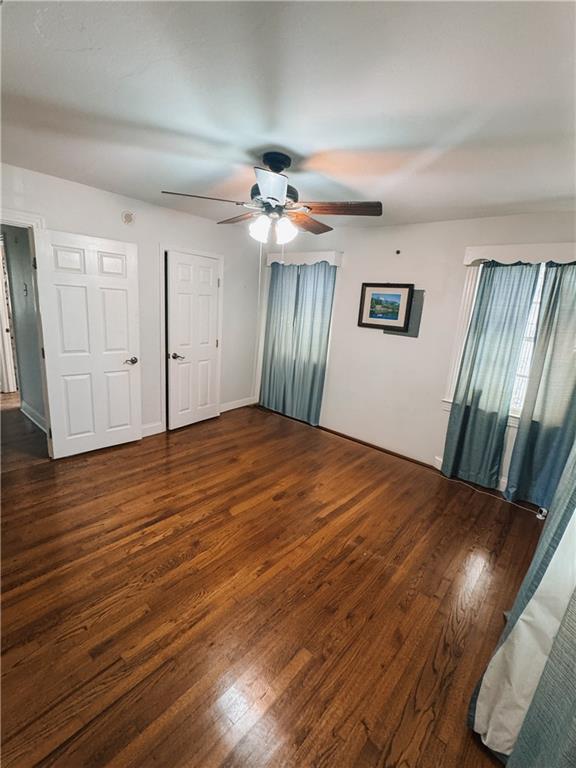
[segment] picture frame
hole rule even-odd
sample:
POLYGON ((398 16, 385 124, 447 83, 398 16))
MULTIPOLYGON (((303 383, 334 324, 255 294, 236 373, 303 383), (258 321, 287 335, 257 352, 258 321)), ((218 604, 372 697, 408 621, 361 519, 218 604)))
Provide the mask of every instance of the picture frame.
POLYGON ((362 283, 358 321, 358 326, 368 328, 384 330, 391 330, 402 333, 408 331, 414 293, 414 283, 362 283))

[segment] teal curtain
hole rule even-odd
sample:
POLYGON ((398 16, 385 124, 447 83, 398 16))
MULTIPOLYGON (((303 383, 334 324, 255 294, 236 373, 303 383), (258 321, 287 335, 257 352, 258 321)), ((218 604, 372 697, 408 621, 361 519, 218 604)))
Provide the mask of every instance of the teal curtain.
POLYGON ((576 445, 573 445, 564 470, 538 543, 537 548, 526 575, 507 619, 507 624, 500 641, 501 645, 508 637, 511 630, 525 609, 541 581, 576 509, 576 445))
POLYGON ((260 402, 263 406, 317 426, 319 421, 325 375, 331 314, 337 268, 323 261, 312 265, 285 265, 272 263, 263 362, 260 402))
POLYGON ((483 265, 474 309, 466 341, 450 414, 442 465, 443 474, 460 478, 491 488, 498 486, 505 434, 513 388, 522 341, 538 276, 538 265, 522 264, 506 265, 490 262, 483 265))
POLYGON ((533 699, 522 726, 514 749, 507 764, 510 768, 573 768, 576 764, 576 589, 573 594, 559 629, 533 699))
POLYGON ((576 440, 576 263, 561 265, 549 262, 546 266, 537 331, 527 390, 513 451, 505 494, 508 499, 524 499, 545 508, 549 507, 572 446, 576 440))
MULTIPOLYGON (((517 624, 523 620, 528 606, 543 581, 565 537, 569 536, 567 549, 568 557, 561 561, 567 584, 574 581, 574 575, 576 552, 570 542, 574 540, 574 516, 576 512, 576 443, 568 457, 555 494, 534 556, 508 617, 506 626, 488 668, 493 664, 497 654, 508 644, 510 651, 508 666, 504 667, 497 698, 490 699, 501 711, 501 719, 509 712, 514 720, 521 722, 518 731, 511 734, 514 743, 506 756, 494 748, 501 734, 495 722, 488 729, 479 722, 478 713, 483 705, 483 697, 491 692, 483 690, 481 680, 473 694, 470 709, 470 726, 480 734, 485 744, 511 768, 572 768, 576 763, 576 590, 569 598, 540 676, 537 680, 531 698, 526 702, 515 699, 514 676, 523 675, 524 664, 531 664, 523 647, 528 639, 526 633, 530 632, 539 648, 544 647, 548 627, 535 625, 533 618, 524 626, 524 634, 512 641, 511 635, 517 624), (519 719, 516 712, 526 713, 519 719)), ((548 620, 548 612, 540 609, 541 620, 548 620)), ((550 606, 550 616, 559 612, 558 606, 550 606)))

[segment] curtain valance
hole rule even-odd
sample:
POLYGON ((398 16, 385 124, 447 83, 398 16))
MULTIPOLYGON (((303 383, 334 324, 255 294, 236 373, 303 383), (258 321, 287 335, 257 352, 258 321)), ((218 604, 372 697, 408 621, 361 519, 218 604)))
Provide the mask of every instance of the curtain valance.
POLYGON ((270 267, 272 263, 278 263, 288 265, 310 265, 326 261, 329 265, 338 267, 342 266, 342 253, 337 251, 327 250, 326 251, 306 252, 290 252, 282 253, 280 252, 267 254, 266 264, 270 267))
POLYGON ((468 246, 465 251, 464 264, 468 266, 478 265, 490 261, 510 265, 518 262, 532 264, 547 262, 555 262, 559 264, 563 264, 576 261, 576 242, 564 242, 562 243, 524 244, 490 245, 468 246))

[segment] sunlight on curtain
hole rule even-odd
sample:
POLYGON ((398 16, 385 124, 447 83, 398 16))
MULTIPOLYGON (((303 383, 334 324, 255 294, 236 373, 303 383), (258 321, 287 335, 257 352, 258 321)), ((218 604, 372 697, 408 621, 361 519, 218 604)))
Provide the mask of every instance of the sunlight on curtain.
POLYGON ((509 499, 524 499, 548 509, 571 448, 576 440, 576 263, 562 265, 550 263, 546 267, 535 345, 521 417, 512 456, 505 495, 509 499))
POLYGON ((483 265, 477 296, 465 346, 450 414, 442 466, 443 474, 460 478, 491 488, 498 486, 505 434, 516 373, 525 329, 538 276, 539 265, 526 264, 502 265, 495 262, 489 262, 483 265))
POLYGON ((324 261, 311 265, 285 265, 272 263, 264 353, 260 402, 263 406, 314 425, 318 425, 324 384, 332 304, 337 268, 324 261))

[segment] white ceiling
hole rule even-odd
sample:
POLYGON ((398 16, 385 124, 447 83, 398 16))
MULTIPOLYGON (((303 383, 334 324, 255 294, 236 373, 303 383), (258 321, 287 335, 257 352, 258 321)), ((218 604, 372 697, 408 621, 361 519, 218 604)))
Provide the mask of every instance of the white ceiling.
POLYGON ((546 210, 571 210, 574 194, 575 57, 574 52, 574 3, 430 2, 179 2, 5 2, 2 11, 3 161, 216 219, 236 214, 232 205, 162 197, 161 188, 246 200, 254 177, 251 168, 262 149, 281 147, 297 158, 289 178, 304 199, 380 199, 385 207, 381 224, 439 220, 546 210))

